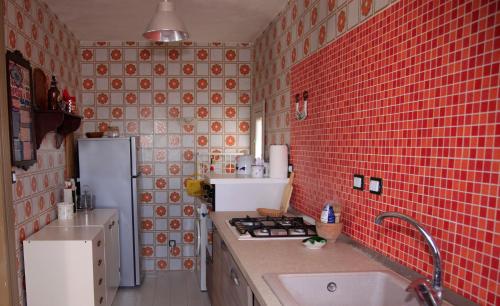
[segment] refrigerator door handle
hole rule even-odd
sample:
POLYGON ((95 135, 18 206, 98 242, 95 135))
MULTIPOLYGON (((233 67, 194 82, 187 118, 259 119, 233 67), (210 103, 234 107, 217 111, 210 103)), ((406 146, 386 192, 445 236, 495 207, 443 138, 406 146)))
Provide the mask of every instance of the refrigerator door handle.
POLYGON ((200 256, 201 250, 201 238, 202 240, 201 233, 200 220, 198 219, 195 220, 196 233, 197 237, 196 250, 195 256, 200 256))
POLYGON ((140 245, 138 231, 139 233, 139 221, 140 217, 139 212, 137 200, 137 179, 133 177, 132 182, 132 204, 133 218, 134 238, 133 236, 134 241, 133 246, 134 244, 134 264, 135 284, 140 286, 141 282, 140 259, 139 250, 140 245))
POLYGON ((130 148, 131 164, 131 168, 132 176, 133 178, 137 177, 140 173, 140 171, 138 171, 137 158, 137 153, 138 149, 137 147, 136 138, 134 137, 130 137, 130 148))

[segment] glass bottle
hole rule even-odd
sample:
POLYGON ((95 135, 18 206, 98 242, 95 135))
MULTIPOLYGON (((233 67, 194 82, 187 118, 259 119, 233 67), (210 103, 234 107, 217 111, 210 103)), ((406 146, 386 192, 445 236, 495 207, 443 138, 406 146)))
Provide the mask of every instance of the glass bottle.
POLYGON ((53 74, 50 87, 48 91, 48 99, 49 109, 52 110, 57 110, 58 108, 58 101, 60 93, 59 89, 57 87, 57 82, 55 77, 53 74))

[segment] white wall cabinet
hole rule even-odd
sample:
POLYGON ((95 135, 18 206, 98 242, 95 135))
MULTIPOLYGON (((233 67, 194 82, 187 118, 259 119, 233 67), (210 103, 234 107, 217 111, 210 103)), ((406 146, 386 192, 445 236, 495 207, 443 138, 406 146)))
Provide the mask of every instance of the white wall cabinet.
POLYGON ((98 227, 70 227, 66 228, 46 227, 39 232, 24 241, 24 253, 26 284, 27 304, 31 306, 86 306, 95 305, 102 306, 106 305, 106 290, 104 281, 105 275, 104 252, 104 231, 98 227))
MULTIPOLYGON (((49 231, 57 237, 61 236, 63 232, 73 233, 86 232, 92 229, 103 232, 101 240, 103 252, 101 267, 103 267, 103 275, 93 280, 103 288, 102 301, 100 296, 94 303, 90 303, 86 300, 73 303, 64 302, 60 304, 56 303, 44 304, 30 304, 28 299, 28 305, 49 305, 54 306, 59 305, 63 306, 74 305, 91 306, 89 305, 107 306, 111 306, 120 283, 120 253, 119 230, 119 222, 118 211, 115 209, 98 209, 88 212, 80 212, 71 220, 56 220, 36 234, 30 237, 28 241, 39 239, 38 235, 42 234, 47 247, 53 248, 52 252, 58 252, 57 248, 60 247, 48 242, 54 239, 44 231, 49 231)), ((78 291, 78 284, 83 280, 78 274, 66 273, 61 276, 66 284, 65 287, 58 288, 50 285, 52 289, 39 290, 35 288, 30 292, 27 287, 27 295, 35 294, 32 300, 38 300, 38 294, 46 294, 49 296, 58 292, 60 288, 70 288, 78 291)), ((51 266, 46 269, 58 270, 60 265, 64 265, 68 260, 73 262, 73 259, 64 259, 59 262, 50 262, 51 266)), ((27 258, 25 248, 25 262, 30 261, 35 261, 38 265, 43 264, 49 267, 49 262, 45 263, 36 259, 27 258)), ((26 270, 26 277, 27 283, 30 278, 37 279, 38 275, 31 276, 33 275, 26 270)), ((70 240, 68 235, 63 238, 70 240)), ((36 286, 43 286, 39 282, 36 286)))

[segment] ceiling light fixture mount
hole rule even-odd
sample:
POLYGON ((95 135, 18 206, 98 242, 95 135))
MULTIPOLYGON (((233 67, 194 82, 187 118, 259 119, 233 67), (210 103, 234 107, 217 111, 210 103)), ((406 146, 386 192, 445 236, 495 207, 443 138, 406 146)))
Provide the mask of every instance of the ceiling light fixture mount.
POLYGON ((157 42, 171 42, 185 40, 189 38, 189 35, 184 24, 175 13, 174 3, 170 0, 164 0, 158 4, 156 12, 150 21, 143 35, 146 39, 157 42))

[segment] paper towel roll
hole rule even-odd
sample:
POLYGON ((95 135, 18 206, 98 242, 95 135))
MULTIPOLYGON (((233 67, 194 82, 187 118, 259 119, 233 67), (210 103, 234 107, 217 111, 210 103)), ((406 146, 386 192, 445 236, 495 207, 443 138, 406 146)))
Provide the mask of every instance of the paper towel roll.
POLYGON ((64 189, 64 202, 70 204, 74 203, 73 202, 72 193, 72 189, 64 189))
POLYGON ((270 145, 270 166, 269 164, 270 171, 270 178, 287 178, 288 174, 288 154, 286 145, 270 145))

